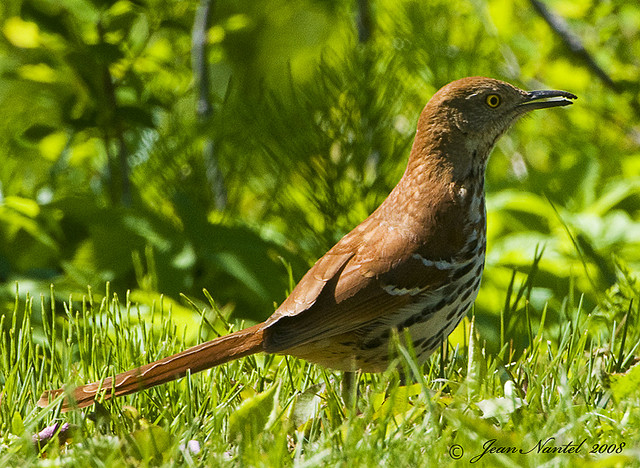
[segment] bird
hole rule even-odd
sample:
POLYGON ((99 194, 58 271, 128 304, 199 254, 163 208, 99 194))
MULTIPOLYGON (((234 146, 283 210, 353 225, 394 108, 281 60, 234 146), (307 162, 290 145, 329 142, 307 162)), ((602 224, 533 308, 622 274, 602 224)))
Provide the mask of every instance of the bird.
POLYGON ((486 77, 467 77, 448 83, 435 93, 421 112, 405 172, 388 196, 373 213, 340 240, 308 270, 290 294, 266 321, 195 346, 171 356, 99 381, 68 390, 63 388, 44 392, 37 405, 44 407, 63 394, 62 411, 89 406, 101 396, 105 399, 129 394, 256 353, 275 353, 293 356, 332 369, 348 372, 381 372, 387 369, 391 361, 390 344, 394 332, 408 333, 418 362, 422 363, 439 347, 470 309, 479 291, 486 250, 486 219, 484 181, 488 158, 496 142, 518 118, 533 110, 571 105, 577 96, 569 92, 557 90, 524 91, 506 82, 486 77))

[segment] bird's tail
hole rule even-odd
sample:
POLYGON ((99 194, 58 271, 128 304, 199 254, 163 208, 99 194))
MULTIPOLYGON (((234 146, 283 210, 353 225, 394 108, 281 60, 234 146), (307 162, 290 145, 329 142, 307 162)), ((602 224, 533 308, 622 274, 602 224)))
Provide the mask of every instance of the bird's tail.
POLYGON ((194 373, 246 356, 263 351, 264 324, 259 324, 204 343, 171 356, 103 380, 85 385, 69 391, 62 389, 45 391, 38 401, 38 406, 42 407, 46 406, 56 397, 61 394, 68 394, 63 403, 62 411, 85 407, 94 403, 99 392, 103 389, 105 399, 132 393, 177 379, 185 375, 188 371, 194 373))

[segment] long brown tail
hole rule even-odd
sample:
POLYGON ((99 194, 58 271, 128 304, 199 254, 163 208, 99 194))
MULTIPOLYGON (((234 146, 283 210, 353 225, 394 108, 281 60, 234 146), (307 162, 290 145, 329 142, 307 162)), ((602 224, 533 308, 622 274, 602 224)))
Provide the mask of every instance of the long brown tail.
MULTIPOLYGON (((71 391, 62 406, 62 411, 89 406, 94 403, 97 395, 101 390, 105 391, 105 399, 132 393, 177 379, 185 375, 188 371, 195 373, 236 359, 263 351, 264 324, 259 324, 204 343, 171 356, 103 380, 79 387, 71 391)), ((45 391, 38 402, 38 406, 43 407, 48 405, 50 401, 59 395, 65 393, 64 389, 45 391)))

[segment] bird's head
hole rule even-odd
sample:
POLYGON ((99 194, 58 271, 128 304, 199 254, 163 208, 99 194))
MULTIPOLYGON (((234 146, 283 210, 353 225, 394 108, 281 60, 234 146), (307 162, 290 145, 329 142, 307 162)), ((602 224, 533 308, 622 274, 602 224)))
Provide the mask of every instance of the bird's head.
POLYGON ((442 88, 434 95, 425 108, 418 124, 418 134, 416 140, 423 142, 423 151, 438 157, 442 157, 453 165, 453 171, 464 178, 474 167, 484 166, 490 152, 498 138, 521 116, 532 110, 570 105, 576 96, 569 92, 556 90, 524 91, 508 83, 495 79, 480 77, 470 77, 451 82, 442 88), (447 149, 439 152, 439 148, 447 149))

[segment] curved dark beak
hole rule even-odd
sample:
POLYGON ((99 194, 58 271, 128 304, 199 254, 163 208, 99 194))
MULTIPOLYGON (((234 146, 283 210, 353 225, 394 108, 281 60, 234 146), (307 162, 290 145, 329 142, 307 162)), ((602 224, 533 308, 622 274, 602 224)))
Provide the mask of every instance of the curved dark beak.
POLYGON ((538 90, 527 93, 525 101, 517 106, 523 110, 529 110, 546 108, 571 105, 573 103, 571 100, 577 99, 577 96, 569 92, 557 90, 538 90))

